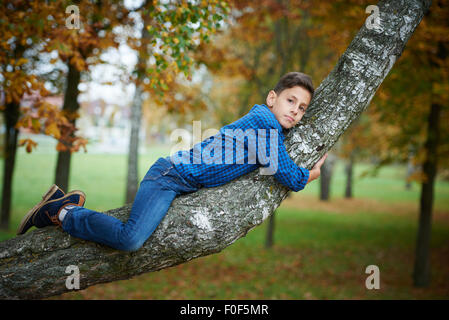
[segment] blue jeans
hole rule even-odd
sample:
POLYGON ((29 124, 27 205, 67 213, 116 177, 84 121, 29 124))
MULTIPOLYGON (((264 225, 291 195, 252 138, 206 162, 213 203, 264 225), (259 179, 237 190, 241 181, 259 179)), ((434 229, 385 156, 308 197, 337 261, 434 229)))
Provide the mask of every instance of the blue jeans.
POLYGON ((68 211, 63 221, 62 226, 63 230, 75 237, 100 243, 120 250, 129 251, 134 251, 140 248, 151 235, 162 220, 176 196, 197 191, 201 185, 195 185, 185 180, 176 170, 171 162, 169 156, 165 158, 159 158, 150 168, 141 182, 132 207, 128 221, 124 223, 118 219, 83 207, 76 207, 68 211))

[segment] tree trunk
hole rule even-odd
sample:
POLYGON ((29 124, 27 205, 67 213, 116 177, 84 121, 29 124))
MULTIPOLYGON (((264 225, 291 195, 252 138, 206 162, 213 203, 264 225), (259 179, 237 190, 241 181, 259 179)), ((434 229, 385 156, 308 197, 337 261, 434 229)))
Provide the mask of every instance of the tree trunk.
POLYGON ((328 157, 321 168, 320 183, 320 200, 323 201, 328 201, 330 197, 330 188, 331 180, 335 163, 335 157, 331 154, 330 153, 328 157))
MULTIPOLYGON (((68 66, 67 84, 64 99, 63 110, 71 114, 76 112, 79 110, 78 95, 79 93, 78 86, 80 82, 80 71, 74 66, 69 63, 68 66)), ((55 175, 55 184, 59 186, 64 192, 68 192, 69 178, 70 174, 71 152, 69 151, 61 151, 58 152, 56 168, 55 175)), ((76 120, 72 118, 71 123, 75 124, 76 120)))
MULTIPOLYGON (((427 287, 430 283, 430 245, 431 235, 432 215, 434 196, 434 188, 437 171, 438 155, 438 147, 440 136, 439 120, 442 107, 441 103, 432 102, 428 118, 427 139, 424 146, 426 157, 422 167, 423 172, 425 176, 425 180, 422 184, 420 202, 420 209, 419 226, 417 238, 416 249, 415 263, 413 275, 414 286, 419 287, 427 287)), ((438 45, 436 56, 443 61, 448 58, 448 50, 446 44, 440 41, 438 45)), ((441 68, 437 63, 431 62, 432 68, 441 68)), ((437 4, 441 7, 441 2, 437 4)))
POLYGON ((141 125, 142 101, 142 91, 140 86, 136 86, 136 90, 131 108, 131 118, 130 120, 131 128, 129 144, 128 161, 127 185, 126 192, 126 203, 131 203, 133 202, 138 189, 138 160, 139 138, 139 134, 141 125))
POLYGON ((15 127, 20 115, 19 105, 15 103, 6 104, 6 109, 4 113, 5 117, 6 132, 5 137, 4 165, 3 174, 3 182, 1 206, 0 228, 4 230, 8 230, 9 226, 11 211, 12 190, 13 182, 13 176, 17 147, 17 143, 19 131, 15 127))
MULTIPOLYGON (((176 197, 162 222, 140 250, 131 253, 116 250, 94 243, 74 238, 54 227, 39 229, 0 243, 0 298, 43 298, 69 291, 66 286, 66 268, 70 265, 78 266, 80 273, 80 289, 96 284, 130 278, 143 273, 155 271, 189 261, 195 258, 219 252, 245 235, 271 215, 290 192, 271 176, 260 175, 256 170, 222 186, 202 189, 194 193, 176 197)), ((299 166, 310 168, 333 146, 341 135, 369 104, 375 93, 399 56, 430 5, 430 1, 407 1, 389 0, 378 3, 381 22, 380 29, 367 29, 364 24, 333 70, 317 89, 316 94, 300 125, 292 129, 286 136, 285 145, 293 161, 299 166)), ((124 221, 128 218, 131 205, 106 212, 124 221)))
POLYGON ((410 179, 413 174, 415 171, 415 166, 413 162, 413 158, 415 154, 414 148, 411 146, 410 145, 409 149, 407 165, 406 180, 405 190, 411 190, 412 184, 411 180, 410 179))
MULTIPOLYGON (((131 108, 131 117, 130 121, 131 127, 129 146, 127 169, 128 169, 127 177, 126 198, 126 203, 132 203, 137 193, 139 181, 138 167, 139 134, 141 126, 141 121, 143 97, 142 98, 143 91, 141 86, 141 82, 146 74, 147 61, 149 57, 149 49, 147 45, 151 39, 151 34, 146 30, 150 23, 151 18, 149 14, 144 14, 143 21, 143 26, 141 31, 142 35, 142 47, 146 49, 139 51, 138 62, 136 66, 137 75, 136 84, 136 88, 131 108)), ((153 10, 152 6, 149 10, 153 10)))
POLYGON ((430 246, 433 204, 434 194, 434 186, 437 169, 437 151, 439 136, 439 118, 441 107, 439 104, 432 104, 428 120, 428 128, 427 139, 425 145, 426 159, 423 165, 423 172, 427 178, 422 184, 420 202, 420 209, 419 226, 416 245, 415 263, 413 277, 415 287, 425 287, 429 285, 430 281, 430 246))
POLYGON ((352 198, 353 190, 353 176, 354 156, 355 152, 356 151, 352 150, 348 159, 345 170, 346 174, 346 183, 345 194, 345 198, 349 199, 352 198))
POLYGON ((412 154, 409 153, 407 164, 406 180, 405 189, 407 190, 411 190, 412 182, 411 184, 410 178, 414 172, 414 167, 412 161, 412 154))
POLYGON ((265 248, 267 248, 267 249, 272 247, 274 243, 274 239, 275 221, 275 212, 273 212, 269 217, 267 228, 266 237, 265 248))

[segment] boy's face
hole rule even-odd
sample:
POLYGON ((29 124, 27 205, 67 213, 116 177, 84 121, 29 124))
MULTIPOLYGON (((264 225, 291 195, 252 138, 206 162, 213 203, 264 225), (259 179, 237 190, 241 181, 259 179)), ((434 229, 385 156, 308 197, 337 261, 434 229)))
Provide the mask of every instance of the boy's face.
POLYGON ((269 93, 266 100, 268 106, 283 128, 289 129, 295 126, 302 118, 311 100, 311 93, 307 90, 300 86, 296 86, 291 88, 284 89, 278 96, 273 89, 269 93))

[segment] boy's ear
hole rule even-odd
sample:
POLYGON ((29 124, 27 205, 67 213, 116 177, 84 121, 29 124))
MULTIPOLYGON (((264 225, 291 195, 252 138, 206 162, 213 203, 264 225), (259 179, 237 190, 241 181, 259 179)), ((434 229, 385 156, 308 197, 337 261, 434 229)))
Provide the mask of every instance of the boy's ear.
POLYGON ((273 105, 277 95, 276 94, 274 90, 270 90, 267 96, 266 100, 267 106, 271 108, 273 105))

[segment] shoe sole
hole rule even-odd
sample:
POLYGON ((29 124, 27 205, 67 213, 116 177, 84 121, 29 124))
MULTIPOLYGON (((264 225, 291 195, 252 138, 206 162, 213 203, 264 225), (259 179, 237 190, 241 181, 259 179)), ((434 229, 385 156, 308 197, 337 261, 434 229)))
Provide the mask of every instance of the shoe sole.
MULTIPOLYGON (((49 188, 49 190, 42 196, 42 200, 37 204, 30 210, 28 212, 24 217, 21 222, 18 229, 17 234, 18 235, 22 234, 24 228, 27 223, 33 216, 44 204, 48 202, 48 201, 54 193, 58 190, 58 186, 55 184, 49 188)), ((83 198, 82 204, 79 206, 83 206, 85 202, 85 193, 79 190, 75 190, 73 191, 68 193, 63 196, 64 197, 68 196, 66 195, 78 194, 82 195, 82 200, 83 198)), ((58 201, 58 199, 54 199, 56 200, 49 201, 51 202, 58 201)))

